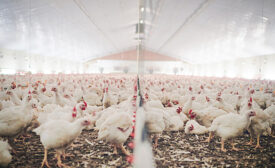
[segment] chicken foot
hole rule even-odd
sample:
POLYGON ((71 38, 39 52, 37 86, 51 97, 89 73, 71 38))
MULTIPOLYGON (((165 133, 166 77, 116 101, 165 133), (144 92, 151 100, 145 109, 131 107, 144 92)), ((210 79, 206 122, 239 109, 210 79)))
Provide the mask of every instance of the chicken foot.
POLYGON ((233 138, 231 143, 232 147, 232 150, 237 151, 241 150, 240 149, 235 147, 234 141, 233 138))
POLYGON ((263 148, 262 147, 260 144, 260 135, 257 135, 257 144, 255 148, 255 149, 259 148, 263 148))
POLYGON ((41 168, 45 165, 49 168, 50 168, 50 167, 47 160, 47 150, 45 147, 44 152, 44 158, 41 165, 41 168))
POLYGON ((66 153, 65 152, 64 150, 61 155, 63 159, 66 159, 66 157, 74 157, 74 155, 66 153))
POLYGON ((120 144, 120 147, 123 153, 127 156, 131 155, 130 154, 129 151, 128 151, 124 148, 123 144, 120 144))
POLYGON ((58 167, 67 167, 68 168, 68 166, 62 163, 61 157, 61 153, 57 151, 57 163, 58 167))
POLYGON ((253 143, 253 138, 251 134, 250 136, 250 141, 246 144, 248 145, 252 145, 253 143))
POLYGON ((158 144, 158 140, 159 136, 157 133, 155 136, 154 134, 154 143, 153 147, 156 148, 157 148, 158 144))

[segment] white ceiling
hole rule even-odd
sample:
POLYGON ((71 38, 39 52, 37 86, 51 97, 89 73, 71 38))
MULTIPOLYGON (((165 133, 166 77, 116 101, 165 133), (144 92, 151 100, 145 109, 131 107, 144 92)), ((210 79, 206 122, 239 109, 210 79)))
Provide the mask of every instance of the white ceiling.
POLYGON ((191 63, 202 63, 213 62, 230 59, 235 59, 241 57, 247 57, 271 54, 275 54, 275 0, 198 0, 194 1, 190 0, 175 1, 171 0, 160 0, 160 5, 155 5, 160 7, 154 11, 158 11, 153 22, 151 20, 152 30, 148 32, 147 39, 145 42, 147 47, 157 52, 176 57, 191 63))
MULTIPOLYGON (((144 12, 146 27, 144 44, 146 48, 156 52, 181 59, 190 63, 203 63, 212 62, 243 57, 247 57, 271 54, 275 54, 275 0, 163 0, 147 0, 145 14, 144 12)), ((138 15, 139 0, 0 0, 0 48, 16 50, 24 50, 28 52, 40 54, 46 56, 54 56, 82 62, 87 60, 122 51, 133 48, 138 44, 135 40, 135 25, 138 21, 139 13, 138 15)))
POLYGON ((132 25, 138 20, 138 1, 126 0, 38 0, 0 0, 0 48, 19 50, 26 50, 35 53, 47 56, 54 56, 66 58, 70 60, 83 61, 115 52, 119 52, 126 49, 136 47, 136 42, 134 39, 135 32, 132 25))

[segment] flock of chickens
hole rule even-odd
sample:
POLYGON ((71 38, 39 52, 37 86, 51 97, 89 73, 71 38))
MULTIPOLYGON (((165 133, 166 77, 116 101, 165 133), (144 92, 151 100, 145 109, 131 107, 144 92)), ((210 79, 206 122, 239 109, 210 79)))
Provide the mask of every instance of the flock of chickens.
POLYGON ((217 78, 210 78, 163 75, 144 75, 139 77, 139 88, 136 75, 124 75, 120 74, 100 75, 87 74, 79 75, 34 75, 28 74, 24 76, 0 76, 0 137, 4 140, 0 140, 0 166, 8 166, 12 159, 11 149, 16 156, 16 149, 14 145, 18 136, 27 137, 32 131, 40 136, 40 140, 44 148, 44 158, 41 166, 50 167, 47 160, 47 153, 49 149, 55 149, 58 167, 65 167, 61 160, 67 156, 65 150, 81 133, 83 129, 98 132, 98 140, 104 140, 112 145, 115 154, 119 147, 124 155, 130 156, 130 152, 125 149, 124 144, 130 136, 134 137, 135 122, 135 111, 139 108, 144 109, 146 126, 155 149, 158 145, 158 137, 165 131, 183 131, 187 134, 204 134, 209 133, 209 137, 204 141, 210 143, 213 136, 221 137, 221 150, 226 152, 224 145, 225 141, 231 139, 232 150, 240 150, 234 146, 234 138, 241 135, 247 130, 251 136, 249 144, 253 145, 253 138, 257 138, 256 148, 260 148, 260 138, 262 134, 273 136, 275 120, 275 82, 270 81, 217 78), (137 93, 140 93, 143 107, 136 107, 137 93))

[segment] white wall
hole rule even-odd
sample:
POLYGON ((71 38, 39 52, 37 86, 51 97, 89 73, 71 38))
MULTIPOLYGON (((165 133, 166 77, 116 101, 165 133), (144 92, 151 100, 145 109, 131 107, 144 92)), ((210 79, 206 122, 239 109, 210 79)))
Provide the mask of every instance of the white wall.
MULTIPOLYGON (((96 61, 85 64, 84 68, 84 72, 87 73, 100 73, 100 68, 103 68, 103 73, 124 73, 125 69, 129 69, 127 73, 137 73, 137 66, 138 66, 136 61, 131 61, 111 60, 96 60, 96 61)), ((183 63, 178 61, 141 61, 139 67, 140 68, 139 72, 148 74, 149 73, 156 73, 175 74, 181 74, 183 71, 183 63)))
POLYGON ((54 57, 48 57, 40 55, 32 54, 30 55, 22 51, 4 50, 3 48, 0 52, 1 57, 0 58, 0 74, 10 73, 21 72, 26 72, 30 70, 33 73, 60 73, 58 72, 67 73, 82 73, 83 71, 83 64, 79 62, 75 62, 60 58, 54 57))
POLYGON ((217 63, 206 64, 188 65, 186 66, 186 70, 184 73, 185 75, 204 76, 226 77, 235 77, 239 78, 256 79, 270 79, 275 80, 275 55, 270 55, 268 56, 262 56, 246 58, 239 59, 231 61, 225 61, 217 63))

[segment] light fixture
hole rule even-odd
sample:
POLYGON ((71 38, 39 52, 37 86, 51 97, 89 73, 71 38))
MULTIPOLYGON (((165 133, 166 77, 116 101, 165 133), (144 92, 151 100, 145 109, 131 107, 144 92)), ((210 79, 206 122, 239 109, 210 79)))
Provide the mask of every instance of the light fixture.
POLYGON ((140 10, 142 12, 144 12, 144 7, 141 7, 140 10))
POLYGON ((263 21, 267 21, 270 20, 266 17, 262 17, 263 21))
POLYGON ((141 18, 140 23, 143 24, 143 20, 141 18))

